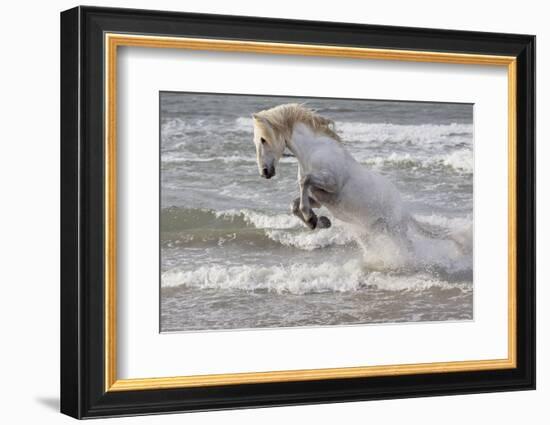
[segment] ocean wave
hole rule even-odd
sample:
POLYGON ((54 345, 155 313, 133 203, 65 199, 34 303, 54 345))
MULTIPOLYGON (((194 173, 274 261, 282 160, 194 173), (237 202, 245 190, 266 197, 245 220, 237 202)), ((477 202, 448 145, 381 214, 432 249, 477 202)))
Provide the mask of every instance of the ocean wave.
MULTIPOLYGON (((347 141, 377 142, 422 143, 439 143, 444 139, 448 140, 453 138, 463 142, 471 141, 473 137, 473 124, 456 123, 446 124, 426 124, 412 125, 384 123, 371 123, 340 121, 335 121, 336 131, 347 141)), ((168 137, 191 131, 226 132, 253 133, 253 119, 249 117, 239 117, 233 120, 192 120, 188 121, 180 118, 173 119, 162 123, 162 134, 168 137)))
MULTIPOLYGON (((344 122, 335 122, 337 132, 341 135, 358 161, 368 165, 381 166, 436 168, 446 168, 462 173, 473 173, 473 124, 433 124, 405 125, 386 123, 344 122), (402 145, 415 145, 415 153, 392 153, 382 156, 368 157, 372 153, 363 148, 370 146, 378 146, 385 150, 394 146, 398 151, 402 145), (442 153, 441 149, 452 151, 442 153)), ((162 136, 174 141, 163 145, 162 160, 163 164, 200 163, 247 164, 254 165, 256 160, 251 143, 253 128, 253 121, 251 117, 239 117, 232 120, 223 119, 195 120, 188 122, 178 118, 162 123, 162 136), (233 153, 225 156, 217 154, 202 155, 191 152, 187 148, 188 141, 183 137, 191 134, 208 134, 209 139, 229 140, 233 153), (251 148, 240 153, 240 145, 251 148), (249 138, 247 145, 240 143, 249 138), (228 139, 228 134, 235 135, 228 139)), ((296 163, 296 157, 282 157, 281 163, 296 163)))
POLYGON ((378 272, 371 272, 364 283, 369 286, 374 286, 381 290, 396 291, 421 291, 435 288, 444 289, 459 289, 463 291, 471 291, 471 283, 461 282, 452 283, 446 281, 440 280, 428 274, 424 273, 409 275, 397 274, 378 272))
POLYGON ((232 220, 239 219, 243 219, 245 223, 250 224, 257 228, 264 229, 290 229, 300 227, 301 223, 296 216, 289 214, 275 214, 271 215, 246 209, 233 209, 229 210, 217 211, 213 214, 219 218, 224 218, 232 220))
POLYGON ((317 231, 311 231, 302 225, 303 229, 296 232, 292 232, 276 230, 268 230, 266 233, 270 239, 283 245, 309 251, 334 246, 344 246, 355 242, 355 238, 352 233, 348 232, 346 227, 335 224, 331 228, 317 231))
POLYGON ((413 168, 433 169, 436 168, 451 168, 453 171, 461 173, 473 173, 473 152, 469 149, 460 149, 444 155, 436 155, 429 157, 415 157, 408 153, 400 154, 394 152, 386 156, 365 157, 365 153, 359 160, 362 164, 378 167, 413 168))
POLYGON ((161 124, 161 134, 168 136, 185 132, 187 130, 191 130, 196 129, 196 122, 192 122, 181 118, 175 118, 164 120, 161 124))
POLYGON ((253 132, 253 118, 251 117, 239 117, 235 119, 234 124, 237 129, 244 131, 248 131, 253 132))
POLYGON ((428 215, 424 214, 415 214, 414 218, 420 222, 429 224, 429 225, 442 227, 448 229, 452 231, 459 230, 472 225, 472 219, 471 215, 464 216, 458 217, 448 217, 436 214, 432 214, 428 215))
POLYGON ((253 133, 252 118, 241 117, 235 120, 224 118, 217 119, 213 117, 207 118, 174 118, 161 122, 161 133, 163 137, 169 138, 187 133, 217 133, 226 132, 253 133))
POLYGON ((391 291, 420 291, 436 287, 442 289, 455 289, 470 290, 470 285, 464 282, 452 283, 440 280, 432 276, 421 274, 409 276, 398 274, 375 272, 369 272, 362 261, 358 259, 354 259, 338 264, 326 262, 318 264, 298 264, 263 266, 257 265, 214 265, 202 266, 192 270, 173 270, 162 273, 162 288, 185 287, 208 289, 258 291, 265 291, 279 293, 304 294, 311 293, 356 291, 370 287, 391 291))
POLYGON ((161 233, 177 232, 190 230, 205 229, 211 230, 216 229, 225 229, 229 231, 233 231, 240 228, 246 228, 247 224, 243 219, 230 221, 226 220, 222 220, 217 217, 215 211, 204 208, 191 208, 169 207, 161 209, 160 218, 160 227, 161 233))
MULTIPOLYGON (((454 138, 461 142, 471 141, 473 137, 473 125, 460 123, 407 125, 386 123, 369 123, 357 122, 335 121, 335 128, 345 141, 377 142, 420 143, 424 144, 429 143, 439 143, 444 139, 448 140, 454 138)), ((234 128, 243 131, 252 133, 253 129, 253 122, 252 118, 246 117, 238 117, 234 123, 234 128)))
MULTIPOLYGON (((454 123, 448 124, 421 124, 417 125, 403 124, 351 122, 347 121, 335 121, 335 126, 338 132, 351 138, 357 138, 366 141, 410 141, 435 142, 444 137, 471 137, 473 133, 473 124, 454 123)), ((240 117, 234 120, 234 128, 244 131, 252 132, 253 128, 253 119, 249 117, 240 117)))
POLYGON ((262 237, 280 246, 291 247, 307 251, 334 246, 343 246, 354 242, 353 233, 348 229, 344 223, 336 222, 331 228, 313 231, 309 230, 298 218, 289 213, 267 214, 247 209, 236 209, 217 211, 206 209, 190 209, 172 207, 161 210, 161 229, 164 241, 168 247, 184 244, 213 244, 222 245, 226 243, 247 241, 262 244, 262 237))
MULTIPOLYGON (((458 257, 448 254, 449 259, 446 265, 449 269, 456 269, 462 267, 471 267, 471 263, 472 259, 471 254, 473 251, 473 223, 471 215, 463 217, 446 217, 439 215, 434 214, 430 215, 416 215, 415 218, 418 222, 429 224, 427 225, 448 229, 447 238, 455 244, 455 250, 458 246, 461 254, 467 254, 458 257)), ((429 249, 434 250, 438 249, 437 244, 432 243, 430 244, 424 244, 423 250, 426 251, 429 249)), ((434 253, 431 255, 440 255, 446 251, 438 253, 434 253)))
POLYGON ((442 139, 459 138, 463 141, 471 139, 473 134, 473 124, 461 124, 455 123, 443 125, 443 124, 402 125, 398 124, 380 123, 342 122, 336 122, 336 128, 342 135, 345 140, 358 140, 362 142, 393 142, 404 143, 408 142, 415 143, 440 143, 442 139))
MULTIPOLYGON (((423 157, 414 156, 409 153, 401 153, 392 152, 390 155, 369 157, 369 152, 358 153, 354 155, 357 161, 365 165, 379 167, 410 168, 422 168, 426 169, 435 168, 449 168, 456 172, 465 173, 473 173, 473 154, 471 149, 459 149, 448 154, 442 155, 434 155, 429 157, 421 156, 423 157)), ((162 154, 162 161, 163 165, 194 163, 212 163, 235 164, 245 164, 255 168, 257 159, 253 156, 239 155, 217 156, 206 157, 184 153, 167 152, 162 154)), ((297 158, 290 156, 280 158, 280 163, 297 163, 297 158)))
MULTIPOLYGON (((239 155, 217 156, 201 156, 192 154, 188 152, 175 152, 171 151, 162 153, 162 163, 166 165, 167 164, 201 163, 210 163, 217 162, 227 164, 245 164, 255 166, 257 163, 256 157, 252 155, 239 155)), ((292 156, 285 156, 279 159, 279 163, 293 163, 298 162, 296 158, 292 156)), ((252 148, 251 152, 253 152, 252 148)))
POLYGON ((468 263, 462 263, 462 257, 468 260, 469 256, 464 254, 472 251, 472 220, 471 216, 450 218, 438 215, 416 215, 415 219, 431 228, 445 229, 445 239, 428 241, 420 235, 408 232, 415 249, 414 257, 409 251, 408 247, 383 234, 369 234, 369 247, 365 245, 357 229, 347 223, 331 218, 332 224, 331 228, 311 231, 296 217, 289 213, 268 214, 248 209, 235 209, 218 211, 206 209, 191 209, 171 207, 161 210, 161 230, 163 243, 169 247, 185 244, 189 245, 220 245, 247 242, 264 247, 268 245, 293 248, 305 251, 311 251, 333 247, 351 246, 358 244, 366 254, 365 256, 372 268, 382 267, 399 268, 411 263, 434 264, 447 268, 468 267, 468 263))
POLYGON ((256 161, 255 157, 251 156, 238 155, 218 156, 200 156, 187 153, 183 153, 178 155, 173 152, 162 153, 162 163, 176 163, 199 162, 209 163, 210 162, 235 163, 255 163, 256 161))
POLYGON ((257 229, 293 229, 301 227, 301 222, 294 215, 282 213, 276 214, 268 214, 248 209, 213 210, 205 208, 191 208, 170 207, 161 209, 161 230, 166 232, 193 229, 228 229, 232 231, 249 227, 253 227, 257 229))
POLYGON ((464 171, 469 173, 473 173, 474 162, 473 161, 473 154, 472 150, 468 149, 464 149, 460 150, 457 150, 445 156, 437 158, 439 162, 440 160, 444 165, 449 166, 456 170, 460 171, 464 171))

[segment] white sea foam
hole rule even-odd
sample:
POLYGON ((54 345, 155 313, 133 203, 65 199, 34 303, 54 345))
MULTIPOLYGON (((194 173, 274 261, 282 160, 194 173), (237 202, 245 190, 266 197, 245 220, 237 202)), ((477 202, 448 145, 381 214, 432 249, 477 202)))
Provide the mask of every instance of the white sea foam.
POLYGON ((367 277, 364 284, 376 286, 379 289, 393 291, 408 291, 412 290, 417 291, 424 290, 436 287, 443 289, 451 289, 455 288, 464 289, 469 289, 472 287, 468 284, 462 283, 453 283, 443 282, 427 274, 422 273, 406 276, 406 275, 377 272, 372 272, 367 277))
POLYGON ((473 260, 472 256, 473 248, 473 226, 471 216, 461 217, 446 217, 439 215, 434 214, 430 215, 418 215, 414 218, 421 223, 425 223, 431 226, 447 230, 446 237, 439 239, 427 238, 417 234, 411 236, 413 243, 417 260, 425 264, 442 267, 449 272, 454 272, 462 270, 471 270, 473 265, 473 260))
POLYGON ((451 167, 457 170, 472 173, 474 164, 473 161, 473 154, 471 149, 460 149, 462 150, 457 150, 443 157, 438 158, 443 162, 443 164, 451 167))
POLYGON ((269 238, 286 246, 298 248, 303 250, 310 251, 330 246, 338 246, 346 245, 354 241, 353 235, 346 230, 343 226, 334 226, 328 229, 313 231, 304 228, 303 231, 296 232, 292 232, 277 230, 268 230, 266 233, 269 238))
POLYGON ((236 128, 242 131, 248 131, 253 132, 253 119, 250 117, 240 117, 236 119, 234 124, 236 128))
POLYGON ((235 210, 237 209, 214 212, 217 217, 222 217, 232 219, 236 217, 242 217, 246 223, 250 224, 259 229, 263 229, 268 238, 283 245, 309 251, 330 246, 342 245, 346 245, 353 242, 354 238, 352 230, 344 223, 336 221, 332 219, 333 226, 328 229, 324 229, 313 231, 309 230, 298 218, 290 214, 276 214, 270 215, 246 209, 235 210))
POLYGON ((471 216, 450 218, 439 215, 434 214, 430 215, 420 215, 416 216, 417 221, 444 228, 448 230, 448 237, 447 241, 452 241, 454 244, 454 251, 449 247, 442 252, 437 253, 438 248, 437 241, 431 241, 425 244, 424 251, 431 248, 434 252, 434 255, 441 255, 445 253, 449 256, 449 264, 446 265, 450 268, 455 267, 462 267, 466 264, 471 266, 473 247, 473 224, 471 216), (461 254, 469 254, 464 256, 460 259, 456 259, 457 255, 450 255, 448 251, 455 252, 457 248, 461 254), (456 260, 453 264, 451 260, 456 260))
POLYGON ((162 161, 165 163, 177 163, 198 162, 202 162, 206 163, 213 162, 233 163, 242 162, 254 164, 257 160, 252 156, 237 155, 221 156, 199 156, 188 153, 177 154, 173 152, 165 152, 162 156, 162 161))
POLYGON ((233 209, 213 212, 216 217, 233 220, 238 217, 258 229, 264 230, 266 237, 282 245, 309 251, 334 246, 344 246, 356 243, 365 253, 365 259, 371 268, 387 268, 396 269, 417 261, 445 266, 455 264, 464 265, 459 261, 465 252, 471 252, 472 242, 472 220, 470 216, 450 218, 435 214, 429 215, 416 215, 415 219, 430 226, 447 230, 447 237, 440 240, 427 238, 419 234, 408 232, 415 249, 414 258, 407 247, 385 234, 370 234, 368 246, 363 243, 358 231, 352 226, 331 217, 332 226, 328 229, 323 229, 311 231, 296 217, 290 213, 268 214, 246 209, 233 209))
POLYGON ((413 125, 401 125, 385 123, 338 122, 336 122, 336 130, 342 134, 344 140, 359 140, 363 142, 375 141, 384 142, 397 142, 402 143, 406 142, 419 143, 440 143, 443 138, 456 137, 466 137, 470 139, 473 132, 473 125, 469 124, 458 124, 456 123, 444 125, 433 124, 413 125))
MULTIPOLYGON (((358 250, 339 254, 340 262, 325 259, 315 264, 297 263, 290 257, 287 264, 268 265, 262 264, 216 264, 204 265, 193 270, 173 269, 162 274, 162 287, 183 286, 206 289, 266 290, 271 292, 300 294, 316 292, 342 292, 353 291, 372 285, 380 289, 395 291, 428 289, 432 287, 449 288, 472 288, 468 283, 450 283, 424 271, 436 267, 449 273, 472 271, 471 249, 458 246, 456 242, 449 238, 438 240, 411 234, 412 251, 385 234, 371 234, 367 245, 357 238, 358 250), (350 260, 349 255, 356 257, 350 260), (405 274, 398 272, 407 270, 405 274)), ((259 229, 263 229, 268 238, 284 245, 308 251, 352 243, 356 235, 351 227, 334 219, 332 228, 313 231, 303 228, 303 223, 290 214, 278 214, 270 215, 243 209, 215 212, 215 216, 227 219, 239 218, 259 229)), ((471 217, 451 218, 438 215, 422 215, 415 217, 419 222, 448 229, 451 234, 458 235, 461 231, 471 239, 471 217)))
POLYGON ((441 167, 443 166, 451 168, 458 172, 473 173, 473 155, 471 149, 459 149, 448 154, 419 156, 413 156, 408 153, 398 153, 394 152, 385 156, 379 156, 369 157, 367 152, 357 155, 357 159, 362 163, 368 165, 372 165, 376 167, 389 166, 426 168, 441 167))
POLYGON ((460 230, 466 227, 470 227, 472 222, 472 218, 470 215, 466 216, 456 217, 448 217, 436 214, 426 215, 418 214, 414 216, 420 222, 435 226, 443 227, 450 230, 460 230))
POLYGON ((176 118, 174 119, 168 120, 162 123, 161 128, 161 134, 166 135, 171 135, 177 133, 182 132, 188 129, 192 130, 192 127, 187 121, 180 118, 176 118))
POLYGON ((255 290, 266 290, 279 293, 289 292, 296 294, 301 294, 313 292, 325 292, 329 291, 342 292, 358 289, 364 279, 364 273, 358 261, 352 260, 337 268, 332 264, 325 263, 317 265, 299 264, 266 266, 254 265, 241 265, 227 266, 217 265, 203 266, 191 271, 169 271, 162 275, 162 287, 186 286, 199 288, 255 290))
MULTIPOLYGON (((163 152, 162 157, 162 163, 171 163, 175 164, 182 163, 202 163, 221 162, 225 164, 245 163, 254 166, 256 163, 256 157, 251 155, 239 155, 217 156, 200 156, 185 152, 176 152, 173 151, 169 152, 163 152)), ((296 158, 289 156, 287 157, 282 157, 278 162, 285 163, 292 163, 297 162, 296 158)))
POLYGON ((445 289, 467 286, 463 284, 453 284, 441 281, 423 274, 409 276, 369 271, 361 260, 353 259, 337 264, 326 262, 318 264, 298 264, 263 266, 257 265, 214 265, 202 266, 193 270, 174 270, 163 273, 162 278, 162 288, 183 286, 204 289, 245 290, 249 291, 266 290, 270 292, 300 294, 326 292, 342 292, 355 291, 372 284, 382 290, 401 291, 408 290, 412 291, 423 290, 433 287, 438 287, 445 289))
POLYGON ((300 227, 300 222, 297 217, 290 214, 276 214, 270 215, 246 209, 232 209, 230 210, 218 211, 214 212, 217 217, 232 218, 237 217, 241 217, 248 223, 259 229, 290 229, 300 227))

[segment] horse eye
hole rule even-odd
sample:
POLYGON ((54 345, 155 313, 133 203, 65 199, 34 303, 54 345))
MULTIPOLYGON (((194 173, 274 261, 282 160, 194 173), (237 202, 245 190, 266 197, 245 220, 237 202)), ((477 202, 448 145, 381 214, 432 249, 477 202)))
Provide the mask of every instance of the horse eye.
POLYGON ((264 144, 266 143, 266 141, 262 136, 261 138, 261 143, 264 144))

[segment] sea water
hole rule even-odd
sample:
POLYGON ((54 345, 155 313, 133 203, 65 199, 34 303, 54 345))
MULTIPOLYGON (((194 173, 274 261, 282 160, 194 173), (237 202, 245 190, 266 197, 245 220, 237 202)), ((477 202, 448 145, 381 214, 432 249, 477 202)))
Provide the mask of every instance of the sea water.
POLYGON ((160 250, 161 332, 182 331, 461 320, 473 319, 472 221, 473 211, 473 107, 469 104, 330 99, 161 92, 160 98, 161 197, 160 204, 160 250), (288 102, 302 103, 333 120, 347 150, 364 166, 389 178, 400 191, 407 209, 416 220, 446 237, 429 238, 412 230, 408 233, 414 248, 405 258, 385 235, 371 235, 371 249, 365 249, 357 238, 357 232, 322 209, 320 213, 331 218, 332 228, 312 231, 290 213, 289 203, 299 195, 296 158, 286 155, 279 162, 276 177, 268 180, 259 177, 253 141, 252 113, 288 102))

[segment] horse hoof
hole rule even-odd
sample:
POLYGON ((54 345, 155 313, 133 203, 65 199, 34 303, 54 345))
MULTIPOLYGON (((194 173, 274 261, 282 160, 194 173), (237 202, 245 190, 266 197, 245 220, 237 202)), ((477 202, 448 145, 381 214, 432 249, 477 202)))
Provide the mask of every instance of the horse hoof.
POLYGON ((316 215, 312 215, 307 221, 306 223, 308 227, 312 230, 313 230, 317 227, 318 219, 316 215))
POLYGON ((331 223, 330 219, 324 216, 320 216, 318 220, 317 227, 320 229, 326 229, 331 227, 331 223))

